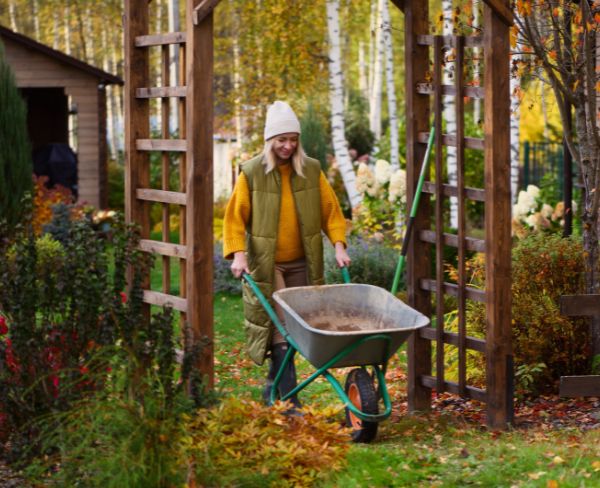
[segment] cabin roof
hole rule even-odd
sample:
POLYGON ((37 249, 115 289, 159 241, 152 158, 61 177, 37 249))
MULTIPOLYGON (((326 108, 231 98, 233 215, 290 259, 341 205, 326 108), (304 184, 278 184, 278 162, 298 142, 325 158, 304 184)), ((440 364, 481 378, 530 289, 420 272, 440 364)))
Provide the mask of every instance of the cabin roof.
POLYGON ((50 47, 22 34, 13 31, 1 25, 0 26, 0 37, 6 38, 42 53, 60 62, 70 65, 95 77, 105 84, 116 84, 123 85, 123 80, 119 77, 102 70, 71 56, 50 47))

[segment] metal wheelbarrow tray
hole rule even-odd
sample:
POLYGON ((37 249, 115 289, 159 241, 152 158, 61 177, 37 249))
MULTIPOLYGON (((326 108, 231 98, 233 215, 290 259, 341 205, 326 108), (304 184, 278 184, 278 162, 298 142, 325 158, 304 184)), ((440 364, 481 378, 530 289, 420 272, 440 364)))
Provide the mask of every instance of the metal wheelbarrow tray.
POLYGON ((309 286, 284 289, 274 293, 273 298, 282 307, 285 317, 285 329, 297 345, 300 353, 312 364, 319 369, 339 353, 354 345, 358 346, 328 367, 339 367, 384 364, 387 360, 405 341, 413 331, 429 324, 429 318, 410 307, 384 289, 375 286, 363 284, 344 284, 340 285, 309 286), (384 334, 388 339, 380 338, 384 334))

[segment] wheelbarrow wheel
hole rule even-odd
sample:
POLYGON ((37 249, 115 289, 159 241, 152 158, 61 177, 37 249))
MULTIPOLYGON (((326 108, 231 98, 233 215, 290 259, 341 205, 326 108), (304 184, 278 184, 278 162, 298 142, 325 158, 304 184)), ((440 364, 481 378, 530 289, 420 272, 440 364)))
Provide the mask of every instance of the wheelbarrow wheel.
MULTIPOLYGON (((378 414, 378 408, 377 393, 372 378, 364 368, 358 368, 351 371, 346 378, 345 391, 353 405, 366 414, 378 414)), ((352 438, 354 442, 368 443, 374 439, 377 433, 378 426, 377 422, 366 421, 359 418, 346 406, 346 421, 348 426, 353 429, 352 438)))

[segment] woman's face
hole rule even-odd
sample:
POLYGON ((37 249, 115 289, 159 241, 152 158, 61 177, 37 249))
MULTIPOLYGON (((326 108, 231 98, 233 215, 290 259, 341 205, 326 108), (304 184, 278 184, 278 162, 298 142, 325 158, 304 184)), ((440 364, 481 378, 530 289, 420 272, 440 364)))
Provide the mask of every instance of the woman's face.
POLYGON ((285 133, 274 137, 274 143, 272 149, 278 159, 283 160, 289 160, 296 150, 298 143, 298 133, 285 133))

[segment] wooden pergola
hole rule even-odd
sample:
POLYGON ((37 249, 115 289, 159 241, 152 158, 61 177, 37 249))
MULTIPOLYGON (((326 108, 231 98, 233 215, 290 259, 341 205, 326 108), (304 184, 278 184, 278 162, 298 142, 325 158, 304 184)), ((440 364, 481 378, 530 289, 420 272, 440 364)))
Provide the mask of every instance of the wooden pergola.
MULTIPOLYGON (((404 12, 406 68, 406 104, 408 201, 412 201, 426 146, 432 109, 436 126, 435 151, 435 175, 442 175, 442 145, 457 147, 458 183, 452 187, 439 177, 427 183, 416 220, 408 257, 408 289, 410 305, 430 316, 436 315, 436 328, 427 328, 409 340, 408 405, 411 411, 430 408, 431 390, 448 391, 487 402, 489 427, 505 427, 512 419, 511 283, 511 210, 509 172, 509 28, 513 21, 508 0, 485 0, 483 38, 430 36, 428 3, 421 0, 392 1, 404 12), (465 47, 479 46, 484 52, 483 88, 466 87, 462 76, 456 76, 454 86, 443 86, 441 79, 441 54, 445 45, 456 51, 456 73, 463 73, 465 47), (484 140, 465 137, 463 96, 484 98, 484 140), (482 189, 466 188, 464 184, 464 148, 484 150, 486 186, 482 189), (466 299, 485 302, 487 317, 486 340, 468 337, 466 331, 466 299), (476 290, 466 285, 465 260, 468 249, 485 252, 486 290, 476 290), (467 199, 483 202, 485 209, 485 240, 478 240, 467 236, 465 225, 465 203, 467 199), (474 349, 486 355, 486 390, 466 385, 466 349, 474 349), (441 122, 442 96, 454 94, 457 117, 457 134, 443 134, 441 122), (458 235, 443 233, 443 198, 457 197, 459 212, 458 235), (458 298, 459 332, 453 334, 444 330, 444 293, 458 298), (456 346, 459 352, 459 380, 455 384, 444 377, 444 344, 456 346), (458 253, 458 283, 444 283, 443 246, 457 247, 458 253), (436 260, 435 276, 430 276, 430 246, 435 246, 436 260), (434 59, 433 82, 428 81, 431 49, 434 59), (436 357, 432 358, 432 342, 436 343, 436 357), (436 375, 432 377, 432 366, 435 361, 436 375), (432 310, 432 293, 435 297, 435 306, 432 310)), ((148 0, 125 0, 126 99, 126 209, 128 221, 140 223, 142 235, 141 248, 163 257, 163 286, 161 291, 146 290, 143 297, 148 306, 171 304, 191 326, 194 343, 203 345, 197 366, 210 388, 213 383, 213 240, 212 137, 213 115, 213 11, 219 0, 186 0, 186 31, 149 34, 148 0), (150 138, 150 98, 160 98, 165 114, 170 96, 179 99, 179 139, 170 139, 168 123, 163 116, 161 139, 150 138), (171 86, 168 67, 168 45, 178 45, 181 53, 181 86, 171 86), (152 87, 150 82, 149 51, 153 46, 161 50, 162 87, 152 87), (149 206, 162 205, 163 233, 161 241, 150 240, 149 206), (149 151, 162 153, 162 188, 150 188, 149 151), (182 224, 178 244, 169 243, 168 223, 172 204, 178 206, 182 224), (180 180, 178 189, 169 188, 169 155, 172 151, 180 154, 180 180), (171 257, 181 261, 180 296, 171 295, 169 277, 171 257)))

